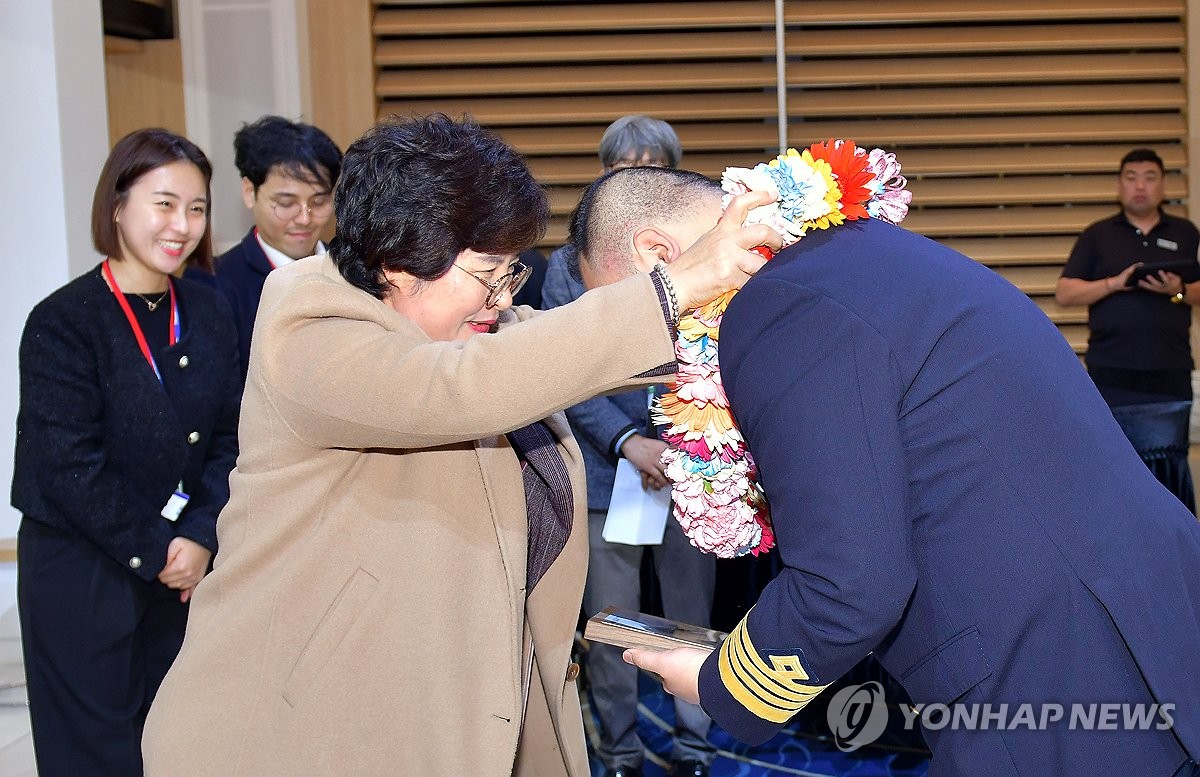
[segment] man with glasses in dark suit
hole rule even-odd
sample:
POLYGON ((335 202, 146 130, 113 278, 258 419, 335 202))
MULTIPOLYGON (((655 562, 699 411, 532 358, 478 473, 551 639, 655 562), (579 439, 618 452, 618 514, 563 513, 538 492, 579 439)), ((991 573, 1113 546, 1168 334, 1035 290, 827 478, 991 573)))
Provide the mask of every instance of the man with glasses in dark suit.
POLYGON ((215 279, 193 269, 188 276, 214 283, 230 303, 237 327, 243 379, 249 363, 251 336, 265 278, 274 269, 310 255, 326 253, 320 238, 333 213, 332 189, 341 169, 342 154, 330 137, 316 127, 275 116, 266 116, 241 128, 234 136, 235 163, 242 178, 243 202, 253 215, 254 225, 240 243, 214 260, 215 279))

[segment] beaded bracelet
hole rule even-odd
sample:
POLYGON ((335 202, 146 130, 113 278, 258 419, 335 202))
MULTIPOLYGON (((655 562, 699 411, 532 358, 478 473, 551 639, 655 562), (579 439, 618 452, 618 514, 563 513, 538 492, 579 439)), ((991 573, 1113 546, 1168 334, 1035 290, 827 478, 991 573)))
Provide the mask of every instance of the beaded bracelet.
POLYGON ((670 315, 673 321, 678 321, 680 314, 680 309, 678 300, 669 275, 666 271, 666 265, 660 261, 654 267, 652 271, 657 274, 666 292, 670 311, 670 315))

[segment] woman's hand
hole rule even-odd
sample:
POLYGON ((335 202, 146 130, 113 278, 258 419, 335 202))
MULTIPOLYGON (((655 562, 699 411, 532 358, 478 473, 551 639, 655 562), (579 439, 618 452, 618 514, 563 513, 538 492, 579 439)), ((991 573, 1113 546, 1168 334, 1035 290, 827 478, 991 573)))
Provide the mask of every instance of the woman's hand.
POLYGON ((623 660, 658 676, 662 681, 665 690, 680 699, 693 704, 699 704, 698 676, 701 667, 711 652, 693 648, 678 648, 662 651, 655 651, 646 649, 630 648, 623 652, 623 660))
POLYGON ((767 225, 757 224, 743 226, 746 216, 752 208, 768 204, 776 199, 770 192, 752 191, 733 198, 715 227, 703 235, 667 267, 681 311, 691 310, 703 305, 729 290, 741 287, 766 261, 764 257, 750 250, 758 246, 765 246, 774 252, 782 246, 782 237, 767 225))
POLYGON ((166 565, 157 578, 163 585, 180 591, 180 601, 186 603, 190 598, 193 590, 206 573, 211 555, 208 549, 189 539, 182 537, 176 537, 168 544, 166 565))

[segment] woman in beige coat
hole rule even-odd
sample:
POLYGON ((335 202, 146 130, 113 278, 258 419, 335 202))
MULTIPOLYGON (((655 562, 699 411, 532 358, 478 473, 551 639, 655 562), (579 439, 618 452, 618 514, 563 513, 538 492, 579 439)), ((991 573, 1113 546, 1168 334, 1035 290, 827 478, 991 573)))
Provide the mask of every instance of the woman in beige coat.
POLYGON ((269 276, 258 316, 240 426, 241 449, 228 506, 219 518, 216 568, 196 590, 184 645, 151 710, 143 742, 147 775, 244 777, 354 775, 585 777, 588 773, 571 646, 585 576, 587 536, 583 464, 560 410, 604 390, 659 380, 673 369, 672 330, 676 311, 743 282, 762 261, 744 249, 774 236, 728 219, 669 270, 633 276, 544 315, 508 307, 525 274, 515 256, 540 238, 547 216, 546 198, 514 151, 475 125, 434 117, 379 126, 350 147, 335 194, 339 233, 327 257, 305 259, 269 276))

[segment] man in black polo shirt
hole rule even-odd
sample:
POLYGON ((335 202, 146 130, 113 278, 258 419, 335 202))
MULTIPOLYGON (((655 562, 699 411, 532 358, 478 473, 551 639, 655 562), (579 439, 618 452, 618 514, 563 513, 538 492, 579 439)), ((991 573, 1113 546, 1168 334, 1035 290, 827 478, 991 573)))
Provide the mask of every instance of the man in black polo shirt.
MULTIPOLYGON (((1193 366, 1189 337, 1192 304, 1200 304, 1200 265, 1196 264, 1200 234, 1190 221, 1167 214, 1160 209, 1164 198, 1164 170, 1161 158, 1149 148, 1132 149, 1120 162, 1118 194, 1122 212, 1091 225, 1079 236, 1056 287, 1056 301, 1063 306, 1088 305, 1090 337, 1085 361, 1089 372, 1104 398, 1113 408, 1150 403, 1192 400, 1191 373, 1193 366), (1148 270, 1161 265, 1167 269, 1148 270)), ((1186 417, 1179 416, 1181 440, 1187 440, 1186 417)))

